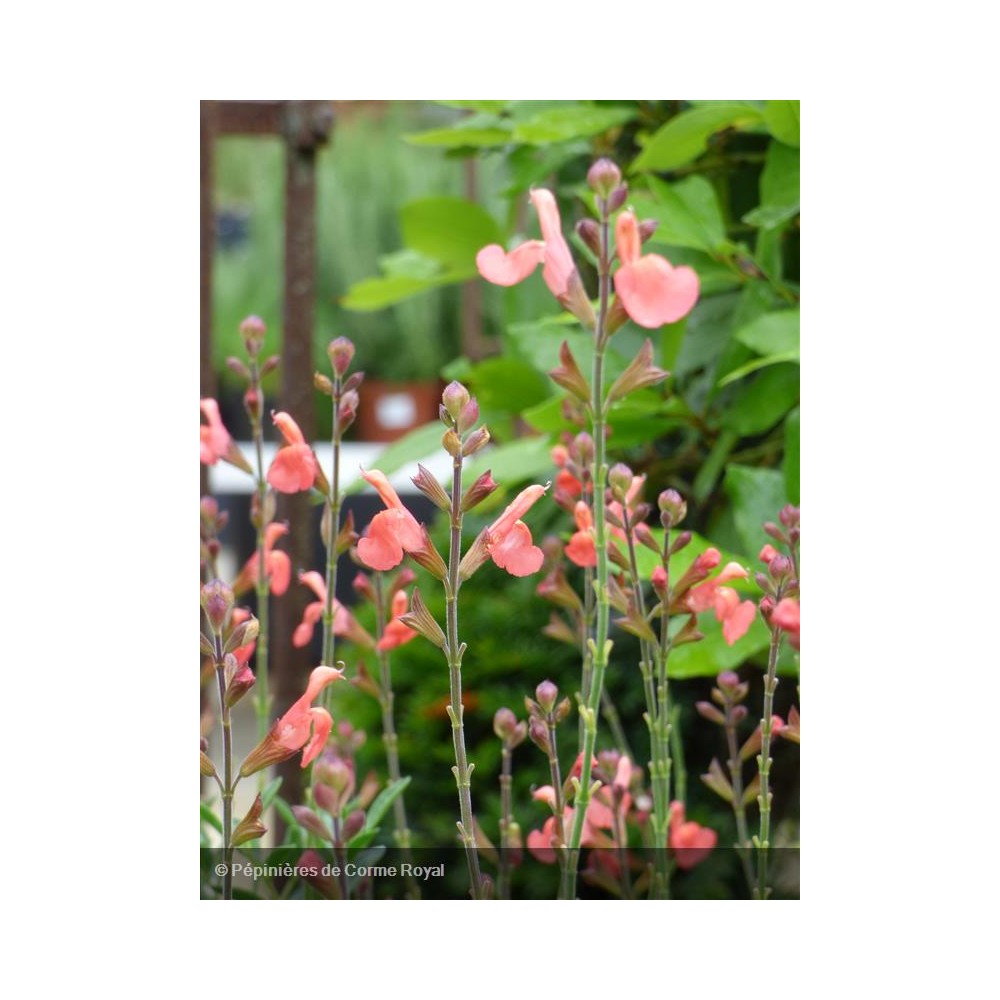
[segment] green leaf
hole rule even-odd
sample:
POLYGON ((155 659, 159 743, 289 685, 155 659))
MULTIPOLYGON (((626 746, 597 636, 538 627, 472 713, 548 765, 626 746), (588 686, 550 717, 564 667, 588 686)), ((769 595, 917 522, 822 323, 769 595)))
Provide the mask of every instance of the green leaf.
POLYGON ((745 557, 754 559, 767 539, 763 531, 763 524, 769 521, 775 521, 781 508, 786 503, 785 476, 778 470, 735 465, 729 465, 726 471, 724 487, 733 505, 734 519, 745 557))
POLYGON ((424 132, 403 135, 404 140, 412 145, 425 146, 437 146, 447 148, 459 148, 464 147, 487 148, 502 146, 511 142, 511 135, 509 131, 498 128, 455 128, 431 129, 424 132))
POLYGON ((757 353, 763 355, 785 354, 798 353, 799 347, 800 313, 797 308, 765 313, 739 329, 734 334, 735 339, 757 353))
POLYGON ((710 611, 698 616, 698 627, 705 637, 700 641, 682 645, 671 651, 667 663, 669 679, 685 679, 695 677, 715 676, 723 670, 734 670, 747 659, 768 648, 770 641, 770 633, 758 616, 745 634, 730 647, 723 637, 721 625, 710 611))
POLYGON ((485 360, 472 368, 466 378, 469 388, 476 397, 483 410, 499 410, 506 413, 518 413, 548 398, 550 392, 548 380, 533 366, 523 361, 507 357, 498 357, 485 360))
POLYGON ((790 503, 798 505, 800 500, 800 410, 797 406, 787 417, 785 423, 785 452, 784 469, 786 494, 790 503))
POLYGON ((470 277, 476 274, 475 259, 477 253, 484 245, 502 242, 502 235, 496 223, 486 210, 473 202, 461 198, 445 197, 433 197, 410 202, 404 205, 400 213, 403 240, 407 247, 438 261, 454 273, 465 272, 470 277))
POLYGON ((466 466, 464 478, 470 483, 488 469, 492 470, 493 478, 502 485, 506 486, 529 479, 548 479, 553 470, 551 455, 551 445, 546 437, 519 439, 478 453, 466 466))
POLYGON ((267 784, 261 794, 262 806, 263 810, 267 810, 275 798, 284 779, 280 776, 275 778, 267 784))
POLYGON ((750 382, 741 388, 737 396, 724 410, 723 425, 741 436, 751 436, 764 433, 781 420, 797 402, 799 397, 799 370, 796 364, 783 364, 765 369, 750 382))
MULTIPOLYGON (((397 797, 401 795, 412 780, 410 776, 405 776, 395 781, 390 784, 378 794, 367 811, 365 819, 365 824, 361 832, 370 832, 376 829, 387 811, 397 797)), ((352 841, 350 846, 356 846, 352 841)))
POLYGON ((800 100, 776 100, 768 101, 764 113, 764 122, 772 136, 788 145, 798 147, 800 143, 800 100))
POLYGON ((773 229, 799 213, 800 205, 800 157, 799 150, 777 141, 770 143, 760 183, 761 204, 742 218, 744 222, 766 229, 773 229))
POLYGON ((507 104, 507 101, 497 100, 459 100, 457 101, 437 101, 436 103, 444 106, 462 109, 491 113, 496 113, 504 110, 507 104))
POLYGON ((366 279, 351 286, 343 297, 338 302, 345 309, 362 312, 370 312, 379 310, 440 286, 465 280, 467 276, 463 274, 456 277, 449 275, 442 275, 433 279, 418 278, 407 275, 399 275, 366 279))
POLYGON ((631 120, 637 113, 635 107, 600 107, 579 105, 544 111, 527 120, 520 123, 514 128, 513 137, 515 141, 539 145, 549 143, 589 137, 631 120))
MULTIPOLYGON (((441 423, 434 421, 413 430, 388 446, 378 457, 375 464, 378 469, 388 476, 411 463, 423 460, 440 450, 445 429, 441 423)), ((347 488, 346 493, 359 493, 367 486, 366 481, 360 478, 347 488)))
POLYGON ((711 253, 727 245, 725 225, 714 187, 704 177, 693 175, 671 185, 656 178, 649 178, 649 187, 654 199, 643 198, 637 195, 632 201, 639 216, 654 218, 659 222, 655 236, 659 243, 691 248, 711 253))
POLYGON ((208 824, 220 833, 224 832, 222 822, 219 818, 206 803, 200 803, 200 811, 201 821, 208 824))
POLYGON ((670 170, 683 165, 698 157, 706 148, 709 137, 724 128, 733 127, 741 130, 756 125, 762 121, 761 112, 748 102, 721 102, 717 104, 697 108, 681 113, 661 127, 648 141, 640 154, 632 164, 632 170, 661 171, 670 170))
POLYGON ((721 388, 746 376, 760 369, 785 362, 799 362, 799 351, 796 349, 782 354, 778 354, 752 360, 734 369, 718 381, 717 386, 721 388))
POLYGON ((692 494, 694 499, 699 502, 703 502, 712 492, 729 456, 739 439, 739 435, 728 429, 724 429, 720 434, 694 479, 692 486, 692 494))

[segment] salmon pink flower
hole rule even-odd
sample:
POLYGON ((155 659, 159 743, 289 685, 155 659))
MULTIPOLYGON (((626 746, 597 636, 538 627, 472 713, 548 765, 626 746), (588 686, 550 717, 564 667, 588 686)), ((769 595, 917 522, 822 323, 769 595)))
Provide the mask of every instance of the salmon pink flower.
POLYGON ((518 577, 530 575, 540 568, 544 558, 542 550, 534 545, 530 531, 520 518, 547 491, 547 486, 533 485, 523 490, 492 525, 486 529, 486 550, 497 566, 518 577))
POLYGON ((293 418, 285 412, 272 413, 273 421, 282 433, 286 443, 278 451, 267 473, 267 480, 277 491, 285 493, 294 493, 310 489, 317 475, 318 466, 311 447, 306 443, 301 430, 293 418))
POLYGON ((302 767, 306 766, 320 754, 332 729, 332 718, 324 708, 312 707, 312 703, 326 685, 343 677, 342 670, 325 666, 318 666, 312 671, 306 691, 273 726, 267 735, 251 752, 241 766, 239 775, 246 777, 272 764, 286 760, 303 749, 302 767))
MULTIPOLYGON (((328 592, 324 578, 316 570, 298 573, 299 582, 307 586, 315 593, 317 600, 308 604, 304 610, 303 619, 293 632, 292 643, 294 647, 300 648, 308 645, 312 638, 316 624, 320 622, 326 609, 328 592)), ((371 646, 373 640, 347 609, 340 602, 334 601, 333 635, 341 636, 364 645, 371 646)))
POLYGON ((593 532, 593 521, 590 509, 584 501, 578 501, 575 506, 574 517, 578 529, 565 548, 565 554, 575 565, 583 567, 595 567, 597 563, 597 555, 593 532))
POLYGON ((678 867, 686 871, 707 858, 716 845, 718 837, 715 831, 692 821, 686 821, 684 804, 675 800, 670 804, 670 822, 668 840, 669 847, 673 850, 678 867))
POLYGON ((424 546, 424 533, 417 521, 404 505, 384 474, 377 470, 366 472, 362 469, 362 477, 375 488, 387 509, 374 517, 368 527, 366 536, 358 541, 358 554, 364 564, 375 570, 390 570, 402 561, 404 552, 419 552, 424 546))
MULTIPOLYGON (((272 522, 265 527, 264 554, 266 573, 270 586, 270 591, 276 596, 281 596, 287 591, 291 576, 291 563, 288 554, 273 548, 278 539, 289 532, 288 522, 272 522)), ((234 592, 240 593, 253 587, 258 581, 259 553, 255 552, 246 563, 233 585, 234 592)))
POLYGON ((615 290, 626 312, 639 325, 650 329, 677 321, 687 315, 695 305, 699 294, 699 281, 697 273, 688 266, 673 267, 664 257, 654 254, 642 255, 639 228, 634 214, 630 209, 619 214, 616 224, 616 246, 621 264, 614 277, 615 290))
POLYGON ((408 607, 408 600, 405 590, 397 590, 393 598, 392 605, 392 619, 386 627, 382 637, 377 644, 377 650, 390 650, 415 639, 418 633, 400 621, 400 616, 406 614, 408 607))
POLYGON ((200 409, 208 424, 200 425, 200 462, 207 465, 214 465, 222 459, 253 475, 253 470, 240 451, 222 422, 218 403, 213 397, 200 400, 200 409))
POLYGON ((771 623, 786 631, 789 636, 789 642, 796 650, 800 649, 800 604, 795 598, 784 598, 774 607, 770 617, 771 623))
POLYGON ((528 277, 539 263, 543 263, 543 278, 548 288, 560 303, 587 325, 593 327, 595 320, 593 310, 584 290, 568 245, 562 233, 558 206, 552 193, 545 189, 532 190, 530 197, 538 215, 543 241, 530 240, 508 253, 495 244, 484 247, 477 255, 476 262, 481 276, 492 283, 505 286, 516 284, 528 277))
POLYGON ((717 576, 691 589, 687 597, 687 609, 696 614, 713 607, 718 621, 722 623, 724 640, 731 646, 746 633, 753 621, 756 613, 756 608, 753 602, 748 600, 741 603, 735 590, 721 585, 731 580, 748 577, 748 571, 737 563, 731 561, 721 570, 717 576))
MULTIPOLYGON (((585 815, 581 843, 582 847, 614 847, 614 842, 601 832, 601 827, 609 827, 613 821, 610 811, 595 798, 591 798, 585 815)), ((557 839, 557 830, 556 817, 553 813, 545 822, 540 830, 533 830, 528 833, 525 843, 530 853, 541 863, 550 864, 556 861, 556 846, 561 847, 566 845, 554 844, 557 839)), ((537 788, 532 795, 535 800, 547 803, 553 811, 556 807, 556 798, 554 788, 548 785, 537 788)), ((565 805, 563 815, 563 831, 567 833, 572 827, 574 816, 574 808, 565 805)))

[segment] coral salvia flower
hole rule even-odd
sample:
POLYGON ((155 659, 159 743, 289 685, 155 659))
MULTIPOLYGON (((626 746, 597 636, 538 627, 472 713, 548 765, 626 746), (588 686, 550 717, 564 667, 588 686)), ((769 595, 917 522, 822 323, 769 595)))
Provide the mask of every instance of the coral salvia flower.
POLYGON ((740 602, 738 594, 733 589, 721 585, 731 580, 739 578, 745 579, 748 575, 748 570, 735 562, 730 562, 721 570, 717 576, 691 589, 687 597, 687 607, 691 612, 700 613, 710 608, 714 609, 717 620, 722 623, 724 640, 731 646, 746 633, 753 621, 756 613, 756 607, 751 600, 740 602))
POLYGON ((576 565, 582 567, 597 567, 597 555, 593 532, 593 521, 590 509, 584 501, 577 501, 574 510, 574 517, 578 529, 573 535, 570 541, 565 548, 565 555, 576 565))
MULTIPOLYGON (((525 843, 530 853, 541 863, 550 864, 557 860, 556 849, 566 846, 558 843, 556 817, 553 813, 545 822, 540 830, 533 830, 528 833, 525 843)), ((596 798, 592 798, 585 814, 581 843, 582 847, 602 847, 606 848, 614 846, 613 842, 600 832, 600 827, 606 825, 604 821, 610 813, 608 809, 599 803, 596 798)), ((545 802, 552 810, 556 809, 556 796, 552 785, 538 787, 531 795, 537 801, 545 802)), ((563 815, 563 830, 567 833, 572 827, 574 816, 574 808, 565 805, 563 815)))
MULTIPOLYGON (((291 563, 288 554, 274 548, 278 539, 289 532, 288 522, 270 522, 265 529, 264 542, 264 554, 266 573, 271 592, 278 597, 287 591, 291 577, 291 563)), ((249 589, 258 582, 259 554, 255 552, 246 563, 233 585, 234 593, 240 593, 249 589)))
POLYGON ((771 623, 786 631, 789 637, 790 644, 796 649, 800 649, 800 606, 798 601, 793 598, 783 598, 774 608, 770 616, 771 623))
POLYGON ((547 491, 547 486, 533 485, 523 490, 486 531, 486 550, 497 566, 514 576, 526 576, 539 570, 544 558, 542 550, 534 545, 529 528, 519 519, 547 491))
POLYGON ((424 546, 424 534, 420 525, 404 505, 384 474, 376 469, 368 473, 362 469, 362 477, 375 488, 387 509, 373 517, 365 536, 358 541, 358 554, 363 563, 372 569, 385 571, 394 568, 402 561, 404 552, 419 552, 424 546))
POLYGON ((311 447, 306 443, 301 430, 293 418, 285 412, 276 412, 271 415, 274 422, 284 437, 285 445, 279 449, 267 473, 267 480, 274 489, 284 493, 294 493, 310 489, 317 475, 318 466, 311 447))
POLYGON ((614 276, 615 290, 627 313, 639 325, 650 329, 680 320, 691 311, 697 300, 700 288, 698 274, 688 266, 673 267, 664 257, 654 254, 642 255, 640 234, 636 217, 630 209, 619 214, 616 223, 616 243, 620 266, 614 276))
POLYGON ((707 858, 716 845, 718 837, 716 831, 692 821, 686 821, 684 804, 675 800, 670 804, 670 822, 668 840, 669 847, 674 851, 676 863, 680 869, 689 869, 707 858))
POLYGON ((306 691, 273 726, 266 737, 251 752, 241 766, 240 775, 246 777, 272 764, 286 760, 297 752, 303 749, 302 767, 306 766, 320 754, 332 729, 332 718, 324 708, 312 707, 312 703, 326 685, 343 677, 342 670, 325 666, 318 666, 312 671, 306 691))
POLYGON ((200 425, 200 459, 203 464, 214 465, 221 459, 251 474, 253 470, 238 448, 222 422, 218 404, 215 399, 208 398, 200 400, 200 409, 208 424, 200 425))
POLYGON ((408 599, 405 590, 397 590, 393 598, 391 611, 393 618, 386 627, 382 637, 377 644, 377 649, 383 651, 393 649, 414 639, 419 634, 399 620, 400 616, 406 613, 408 609, 408 599))
MULTIPOLYGON (((299 582, 309 587, 318 599, 308 604, 304 610, 303 619, 293 632, 292 645, 298 648, 308 645, 312 638, 315 627, 322 619, 327 603, 328 590, 324 579, 316 570, 298 573, 299 582)), ((372 640, 348 610, 338 602, 334 601, 333 635, 341 636, 370 645, 372 640)))
POLYGON ((594 322, 593 309, 585 292, 568 245, 563 235, 557 202, 551 191, 544 189, 532 190, 530 197, 538 215, 543 239, 526 241, 508 254, 497 244, 486 246, 477 254, 476 263, 481 276, 492 283, 505 286, 516 284, 529 276, 539 263, 543 264, 543 279, 549 289, 561 304, 587 325, 592 326, 594 322))

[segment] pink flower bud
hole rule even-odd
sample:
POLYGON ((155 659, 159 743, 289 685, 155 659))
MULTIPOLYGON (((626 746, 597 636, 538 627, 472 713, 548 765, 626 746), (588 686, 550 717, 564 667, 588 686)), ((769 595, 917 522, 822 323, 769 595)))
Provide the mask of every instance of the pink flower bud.
POLYGON ((241 323, 239 329, 248 353, 252 358, 260 352, 266 332, 266 326, 263 320, 254 314, 245 318, 241 323))
POLYGON ((220 580, 216 579, 204 585, 201 591, 201 603, 215 634, 220 634, 234 602, 233 590, 220 580))
POLYGON ((543 711, 547 713, 551 712, 557 701, 559 692, 557 686, 549 680, 545 680, 536 687, 536 698, 543 711))
POLYGON ((505 707, 501 707, 495 714, 493 722, 494 731, 499 740, 507 742, 513 735, 517 727, 517 720, 513 711, 505 707))
POLYGON ((598 225, 593 219, 583 219, 577 222, 575 229, 578 235, 584 244, 597 256, 600 252, 600 230, 598 225))
POLYGON ((452 423, 457 423, 463 409, 471 400, 470 394, 466 388, 457 381, 452 381, 444 390, 442 394, 442 404, 452 423))
POLYGON ((661 513, 661 522, 665 528, 671 528, 683 521, 687 511, 687 505, 682 496, 676 490, 668 489, 660 493, 657 500, 659 509, 661 513))
POLYGON ((615 188, 621 184, 622 176, 620 169, 613 161, 607 158, 600 158, 589 169, 587 175, 587 181, 592 190, 602 198, 607 198, 615 188))
POLYGON ((355 354, 354 344, 348 339, 344 337, 339 337, 330 342, 328 349, 328 354, 333 368, 337 375, 342 377, 348 370, 355 354))

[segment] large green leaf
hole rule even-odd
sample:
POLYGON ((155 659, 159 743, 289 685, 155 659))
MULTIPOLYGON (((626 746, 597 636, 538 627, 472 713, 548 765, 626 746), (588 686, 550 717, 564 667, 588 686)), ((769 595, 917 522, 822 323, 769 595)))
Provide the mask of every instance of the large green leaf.
POLYGON ((734 335, 735 339, 759 355, 788 354, 799 350, 800 311, 796 308, 770 312, 760 316, 738 329, 734 335))
POLYGON ((787 417, 785 423, 785 452, 784 469, 786 492, 789 502, 797 505, 800 501, 800 410, 797 406, 787 417))
POLYGON ((549 381, 535 368, 523 361, 506 357, 495 357, 482 362, 471 369, 466 378, 469 388, 476 397, 481 407, 486 410, 499 410, 510 413, 517 413, 542 401, 550 395, 549 381))
POLYGON ((800 142, 800 100, 776 100, 768 101, 764 113, 764 121, 769 131, 776 139, 791 146, 798 147, 800 142))
POLYGON ((407 134, 403 139, 414 145, 454 148, 468 147, 487 148, 502 146, 511 142, 511 135, 509 131, 499 128, 464 128, 457 127, 428 130, 424 132, 407 134))
POLYGON ((745 634, 731 646, 724 639, 721 626, 710 611, 699 615, 698 628, 704 635, 704 639, 694 643, 685 644, 671 651, 667 662, 669 678, 680 680, 694 677, 715 676, 723 670, 734 670, 750 657, 768 648, 771 634, 758 616, 745 634))
POLYGON ((750 382, 741 388, 737 397, 727 406, 723 415, 723 425, 742 436, 750 436, 765 433, 781 420, 797 403, 799 396, 799 367, 795 364, 781 364, 766 369, 750 382))
POLYGON ((520 122, 514 129, 513 137, 516 141, 538 145, 592 136, 628 121, 637 114, 635 107, 605 107, 580 105, 544 111, 525 121, 520 122))
POLYGON ((377 311, 437 287, 466 279, 465 275, 453 276, 444 274, 432 279, 421 278, 398 274, 393 276, 369 278, 352 285, 344 296, 339 300, 339 304, 346 309, 362 312, 377 311))
POLYGON ((736 465, 729 465, 726 471, 724 487, 733 505, 734 521, 746 556, 753 560, 768 539, 763 530, 763 524, 777 519, 780 510, 787 501, 784 476, 779 470, 736 465))
POLYGON ((495 221, 482 207, 468 200, 450 197, 434 197, 409 202, 401 208, 400 217, 403 239, 406 246, 428 257, 439 261, 448 269, 456 273, 464 271, 471 277, 476 273, 475 256, 484 245, 501 242, 502 235, 495 221))
POLYGON ((659 243, 691 248, 711 253, 726 245, 726 228, 715 191, 710 182, 697 174, 673 184, 654 178, 649 178, 649 188, 654 198, 648 199, 637 196, 632 200, 640 217, 655 218, 659 224, 655 236, 659 243))
POLYGON ((724 102, 683 112, 662 126, 649 140, 632 165, 632 170, 665 171, 684 165, 699 156, 706 148, 709 137, 722 129, 731 127, 741 129, 759 124, 762 119, 760 110, 747 102, 724 102))
POLYGON ((464 479, 470 483, 487 470, 491 470, 495 481, 505 486, 531 479, 545 481, 551 478, 554 471, 551 455, 551 447, 547 437, 533 437, 520 439, 480 452, 465 466, 464 479))
POLYGON ((761 201, 759 206, 744 216, 742 221, 768 229, 773 229, 798 214, 800 206, 800 157, 798 149, 776 141, 770 144, 760 182, 761 201))

